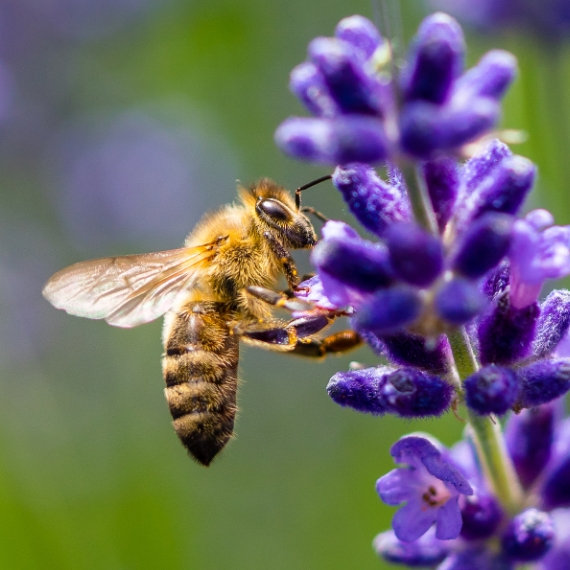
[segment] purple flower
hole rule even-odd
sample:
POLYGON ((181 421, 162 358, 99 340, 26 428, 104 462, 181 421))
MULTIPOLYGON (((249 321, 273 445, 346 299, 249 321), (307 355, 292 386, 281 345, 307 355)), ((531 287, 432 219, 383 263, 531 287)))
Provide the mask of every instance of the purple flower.
POLYGON ((474 2, 467 0, 429 0, 429 4, 432 9, 439 9, 450 13, 466 23, 484 31, 495 32, 507 27, 516 28, 529 31, 550 42, 554 40, 561 40, 570 33, 570 2, 566 0, 546 0, 539 3, 522 0, 478 0, 474 2))
POLYGON ((435 445, 423 437, 406 436, 392 446, 391 453, 396 463, 408 465, 396 469, 379 479, 376 485, 376 489, 380 497, 386 504, 393 505, 406 504, 396 512, 393 521, 393 529, 397 538, 405 542, 412 542, 423 536, 434 523, 436 527, 436 538, 446 540, 457 538, 461 529, 461 517, 458 501, 459 495, 471 495, 473 491, 469 483, 456 467, 446 460, 435 445))
POLYGON ((315 117, 311 119, 290 118, 277 129, 276 142, 282 150, 298 158, 324 164, 344 165, 349 162, 372 163, 405 153, 414 158, 430 158, 443 151, 452 152, 492 130, 500 116, 500 100, 516 74, 516 60, 506 52, 490 52, 471 70, 463 73, 464 40, 461 28, 455 20, 442 12, 427 17, 422 23, 414 40, 401 78, 391 78, 385 73, 379 73, 379 67, 386 64, 386 44, 372 23, 361 16, 354 16, 339 22, 334 38, 318 38, 312 41, 308 50, 309 61, 295 68, 291 75, 290 88, 315 117), (396 80, 403 95, 400 108, 396 108, 393 85, 396 80))
POLYGON ((522 308, 534 303, 537 299, 543 283, 548 279, 557 279, 570 274, 570 227, 552 226, 553 218, 550 213, 545 210, 534 210, 523 219, 516 222, 514 226, 512 242, 509 255, 511 269, 510 288, 510 294, 512 305, 518 308, 522 308))

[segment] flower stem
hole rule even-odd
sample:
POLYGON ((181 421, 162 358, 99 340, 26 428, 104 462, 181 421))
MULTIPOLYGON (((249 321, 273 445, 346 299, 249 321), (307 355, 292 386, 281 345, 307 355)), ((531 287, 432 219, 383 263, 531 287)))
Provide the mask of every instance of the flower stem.
MULTIPOLYGON (((489 416, 481 416, 468 409, 469 419, 469 425, 472 431, 472 436, 480 463, 495 495, 500 501, 506 512, 512 515, 518 512, 523 498, 521 486, 507 450, 500 423, 489 416)), ((463 380, 478 370, 479 365, 476 359, 468 336, 464 328, 449 335, 449 339, 458 375, 463 380)))
POLYGON ((438 226, 426 185, 423 175, 418 170, 412 163, 405 159, 401 159, 397 165, 404 179, 415 220, 434 235, 438 235, 438 226))

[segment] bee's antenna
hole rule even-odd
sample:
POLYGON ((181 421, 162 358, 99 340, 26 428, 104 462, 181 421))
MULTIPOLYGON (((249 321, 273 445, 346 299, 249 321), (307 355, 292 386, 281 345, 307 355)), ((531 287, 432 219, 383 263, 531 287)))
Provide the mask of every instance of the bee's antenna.
POLYGON ((295 203, 297 210, 300 210, 301 200, 301 192, 320 183, 332 178, 332 175, 327 175, 312 181, 296 189, 295 194, 295 203))

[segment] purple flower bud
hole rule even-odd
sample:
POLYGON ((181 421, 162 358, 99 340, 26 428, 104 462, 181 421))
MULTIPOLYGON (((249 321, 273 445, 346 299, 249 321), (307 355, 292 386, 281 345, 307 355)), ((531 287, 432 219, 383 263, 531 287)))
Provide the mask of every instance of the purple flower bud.
POLYGON ((460 325, 468 322, 483 311, 488 303, 486 298, 475 283, 465 278, 456 277, 442 285, 435 296, 435 306, 440 317, 452 324, 456 325, 460 325))
POLYGON ((368 330, 378 334, 395 332, 414 322, 420 314, 423 306, 421 298, 417 290, 407 287, 400 286, 378 291, 361 305, 352 320, 353 325, 356 330, 368 330))
POLYGON ((361 331, 361 335, 376 353, 384 356, 394 362, 406 366, 413 366, 431 372, 444 373, 448 367, 449 344, 447 338, 443 335, 436 341, 414 334, 403 332, 378 336, 368 331, 361 331))
POLYGON ((570 326, 570 291, 566 290, 554 290, 548 296, 541 306, 541 313, 537 325, 537 333, 533 345, 533 355, 537 358, 544 358, 554 351, 562 339, 567 333, 570 326))
POLYGON ((524 408, 528 408, 547 403, 564 394, 570 389, 570 359, 563 359, 539 361, 521 368, 517 372, 520 380, 521 386, 519 405, 524 408))
POLYGON ((366 115, 381 115, 381 109, 377 84, 364 70, 362 63, 356 55, 354 46, 346 42, 335 38, 325 38, 321 37, 313 40, 309 45, 308 52, 311 60, 323 75, 325 82, 332 97, 343 113, 356 113, 366 115))
POLYGON ((429 375, 414 368, 407 368, 401 368, 390 374, 380 389, 380 397, 387 402, 387 411, 400 417, 417 418, 440 415, 449 408, 455 390, 450 384, 438 377, 429 375))
POLYGON ((378 176, 373 168, 363 164, 355 163, 336 168, 332 177, 333 184, 341 193, 351 212, 366 229, 378 235, 382 235, 388 225, 398 221, 404 221, 410 219, 410 206, 407 196, 396 187, 385 182, 378 176))
POLYGON ((291 71, 289 88, 298 98, 311 113, 318 117, 331 117, 338 113, 338 109, 336 104, 332 98, 321 74, 314 64, 309 62, 305 62, 300 64, 291 71))
POLYGON ((430 530, 420 538, 412 542, 404 542, 398 539, 393 531, 387 531, 376 536, 373 542, 373 547, 377 554, 386 561, 411 567, 430 567, 441 562, 446 557, 449 552, 449 542, 436 539, 434 532, 430 530))
POLYGON ((377 415, 389 413, 402 417, 423 417, 440 415, 450 406, 453 390, 450 384, 435 376, 430 376, 413 368, 396 369, 386 366, 336 373, 327 384, 327 393, 337 404, 363 412, 377 415))
POLYGON ((435 150, 451 151, 481 136, 493 128, 498 121, 500 113, 499 105, 494 99, 478 97, 455 104, 438 105, 423 101, 415 101, 405 106, 400 115, 401 146, 404 151, 417 158, 428 158, 435 150))
POLYGON ((505 433, 507 448, 521 482, 525 488, 529 488, 535 481, 549 461, 551 454, 555 431, 559 414, 559 402, 552 403, 525 410, 511 416, 506 424, 505 433))
POLYGON ((393 519, 394 533, 398 539, 407 542, 415 541, 427 532, 432 525, 436 523, 436 538, 444 540, 456 538, 459 534, 462 523, 458 503, 459 494, 471 495, 473 491, 467 480, 456 467, 446 460, 434 444, 422 437, 406 436, 392 446, 391 453, 396 464, 407 464, 409 467, 399 467, 377 480, 376 489, 381 499, 388 505, 406 504, 398 510, 393 519))
POLYGON ((459 75, 462 69, 465 47, 462 29, 454 19, 443 13, 438 13, 425 18, 419 28, 409 60, 409 67, 404 71, 403 84, 403 92, 406 100, 411 101, 419 99, 438 104, 445 102, 455 78, 459 75))
POLYGON ((387 401, 379 396, 381 388, 386 382, 388 377, 396 370, 392 367, 382 366, 377 367, 337 373, 331 378, 327 386, 327 392, 334 402, 344 407, 349 407, 362 412, 380 415, 387 412, 387 401))
POLYGON ((532 304, 522 309, 518 309, 512 306, 506 293, 496 299, 494 309, 482 318, 478 328, 479 348, 481 363, 486 364, 509 364, 528 355, 535 335, 536 322, 540 311, 538 305, 532 304))
POLYGON ((356 50, 361 60, 366 61, 373 55, 377 48, 381 46, 384 42, 379 32, 373 23, 369 20, 358 14, 342 19, 338 24, 335 30, 335 36, 339 39, 351 44, 356 50))
MULTIPOLYGON (((388 286, 392 281, 392 275, 388 259, 388 251, 384 244, 369 242, 357 236, 348 239, 345 235, 335 231, 335 227, 341 229, 346 225, 341 222, 327 222, 326 228, 327 236, 318 242, 311 254, 311 261, 318 269, 320 273, 325 273, 348 286, 355 288, 363 292, 371 292, 388 286)), ((325 294, 328 294, 324 280, 325 294)))
POLYGON ((518 395, 519 389, 519 383, 515 372, 511 369, 490 365, 482 368, 464 381, 464 386, 466 393, 466 402, 468 406, 480 415, 484 415, 493 413, 501 415, 507 412, 514 404, 518 395))
POLYGON ((511 236, 514 218, 507 214, 489 212, 474 222, 463 236, 452 266, 455 270, 472 279, 481 277, 498 264, 507 253, 511 242, 511 236))
POLYGON ((530 508, 515 516, 510 523, 502 538, 502 545, 504 553, 513 560, 518 561, 535 561, 541 559, 552 546, 555 538, 554 528, 552 520, 548 514, 535 508, 530 508))
POLYGON ((395 272, 401 279, 410 284, 420 287, 427 287, 439 276, 443 268, 443 247, 439 238, 433 236, 415 224, 402 222, 389 226, 386 231, 386 241, 389 252, 390 261, 395 272))
POLYGON ((503 159, 466 199, 462 219, 466 224, 468 219, 475 219, 481 216, 486 212, 500 212, 508 214, 516 214, 527 194, 533 185, 536 172, 534 164, 529 160, 520 156, 511 156, 503 159))
POLYGON ((459 182, 457 165, 455 159, 447 157, 439 157, 428 161, 423 164, 423 171, 428 191, 438 224, 440 232, 443 233, 445 227, 451 215, 456 198, 459 182))
POLYGON ((331 119, 309 118, 289 118, 280 125, 275 134, 276 143, 284 152, 301 159, 329 165, 345 164, 353 162, 373 163, 385 159, 387 155, 387 150, 385 138, 381 121, 377 119, 355 115, 355 116, 341 116, 331 119))
POLYGON ((515 57, 511 53, 501 50, 492 50, 483 56, 477 65, 466 72, 457 82, 455 86, 456 96, 474 96, 490 97, 498 99, 502 98, 508 88, 516 76, 517 68, 517 62, 515 57))
POLYGON ((461 173, 460 204, 463 208, 463 203, 475 190, 495 168, 497 168, 506 157, 513 156, 507 145, 497 139, 493 139, 488 145, 483 152, 472 157, 465 165, 461 173))
POLYGON ((468 497, 463 497, 460 502, 461 514, 463 523, 460 534, 463 539, 470 540, 486 539, 493 536, 503 518, 503 513, 500 506, 495 498, 489 495, 473 495, 468 497))

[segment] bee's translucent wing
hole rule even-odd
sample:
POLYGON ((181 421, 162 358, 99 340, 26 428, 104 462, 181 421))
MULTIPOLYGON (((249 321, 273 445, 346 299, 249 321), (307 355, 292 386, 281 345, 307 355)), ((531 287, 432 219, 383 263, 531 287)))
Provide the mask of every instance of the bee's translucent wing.
POLYGON ((154 320, 172 308, 179 294, 190 289, 198 277, 208 266, 211 259, 215 256, 219 239, 214 242, 200 246, 146 254, 104 258, 77 263, 54 274, 43 288, 43 296, 58 309, 62 309, 70 314, 95 319, 104 319, 111 325, 128 328, 154 320))

